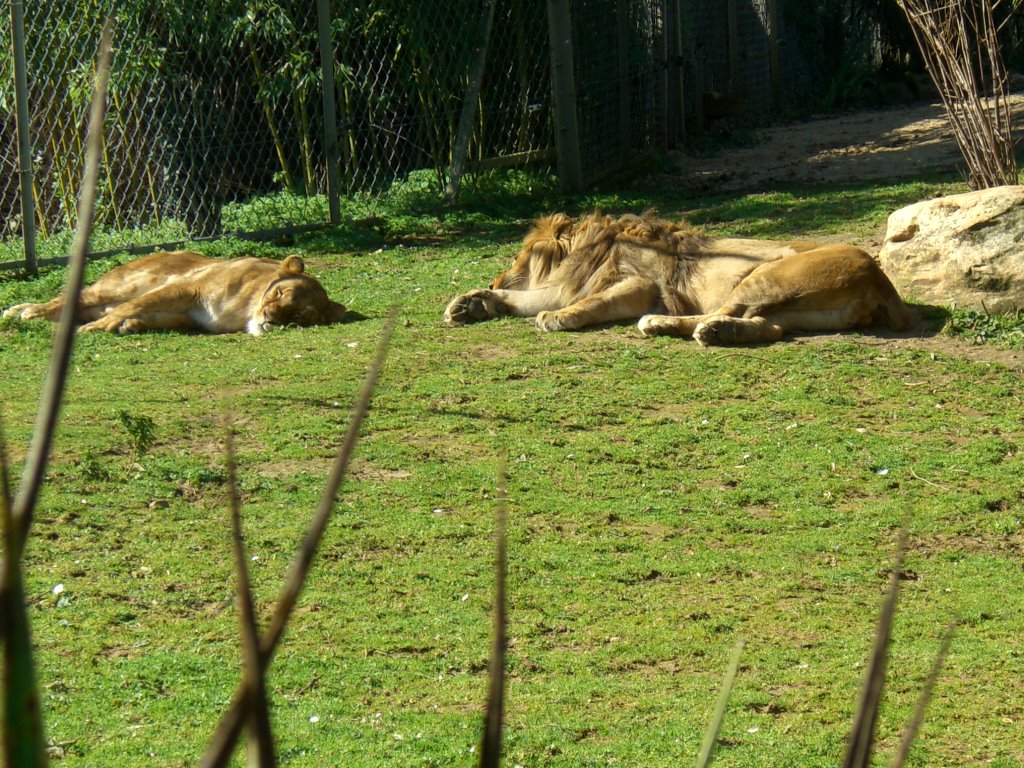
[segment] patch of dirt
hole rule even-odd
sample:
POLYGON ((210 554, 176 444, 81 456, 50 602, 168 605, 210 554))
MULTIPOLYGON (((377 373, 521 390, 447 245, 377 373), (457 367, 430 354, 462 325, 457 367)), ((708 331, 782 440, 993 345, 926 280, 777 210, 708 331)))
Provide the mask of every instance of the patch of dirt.
MULTIPOLYGON (((932 172, 949 172, 964 168, 964 162, 940 101, 891 109, 866 111, 764 128, 755 132, 755 145, 729 149, 714 157, 673 156, 678 171, 673 181, 687 188, 704 191, 768 191, 796 185, 837 185, 904 180, 932 172)), ((1024 373, 1024 351, 1001 349, 940 335, 941 322, 923 321, 914 331, 903 334, 882 333, 859 340, 886 349, 907 348, 1005 366, 1018 373, 1024 373)), ((854 243, 876 254, 884 236, 884 230, 867 239, 839 236, 826 238, 854 243)), ((1016 124, 1024 117, 1024 94, 1013 94, 1009 101, 1016 124)), ((833 335, 797 335, 795 343, 818 343, 837 337, 833 335)))
MULTIPOLYGON (((781 185, 849 184, 857 182, 894 180, 918 177, 924 173, 953 171, 963 167, 964 163, 941 104, 936 102, 891 109, 859 112, 764 128, 755 132, 753 146, 730 149, 715 157, 701 158, 679 154, 674 157, 682 183, 689 187, 716 191, 769 190, 781 185)), ((1024 115, 1024 93, 1010 96, 1010 106, 1016 121, 1024 115)))

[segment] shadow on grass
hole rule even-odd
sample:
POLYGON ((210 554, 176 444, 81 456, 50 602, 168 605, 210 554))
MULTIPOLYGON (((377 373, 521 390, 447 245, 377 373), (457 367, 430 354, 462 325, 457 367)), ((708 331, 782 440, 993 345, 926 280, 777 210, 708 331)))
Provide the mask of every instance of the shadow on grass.
POLYGON ((372 251, 388 246, 439 247, 456 243, 469 247, 519 240, 536 217, 560 211, 574 216, 600 210, 611 214, 636 213, 653 208, 666 218, 685 218, 694 224, 718 232, 773 239, 801 238, 809 233, 862 231, 882 224, 890 213, 909 204, 959 189, 959 178, 949 174, 933 174, 902 182, 807 186, 780 185, 769 191, 742 191, 714 194, 683 187, 672 174, 662 173, 581 195, 566 194, 546 184, 528 190, 521 188, 469 192, 458 205, 450 206, 428 196, 379 203, 372 214, 354 212, 339 226, 301 236, 301 246, 314 251, 372 251))

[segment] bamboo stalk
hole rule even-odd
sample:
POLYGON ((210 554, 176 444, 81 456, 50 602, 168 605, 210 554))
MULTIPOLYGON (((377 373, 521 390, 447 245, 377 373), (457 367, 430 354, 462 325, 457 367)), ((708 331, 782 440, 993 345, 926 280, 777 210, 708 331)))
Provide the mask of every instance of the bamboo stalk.
POLYGON ((33 174, 32 181, 32 193, 36 218, 40 232, 44 238, 48 237, 48 228, 46 220, 46 214, 43 206, 40 201, 40 197, 38 180, 35 174, 33 174))
POLYGON ((315 176, 313 168, 312 147, 310 133, 310 125, 304 89, 300 86, 296 90, 295 97, 293 101, 301 132, 301 139, 303 150, 303 164, 305 192, 308 196, 316 193, 315 176))
MULTIPOLYGON (((69 226, 74 224, 75 218, 73 201, 74 197, 70 190, 70 186, 65 183, 64 173, 58 167, 55 172, 56 181, 60 197, 60 203, 64 210, 65 218, 69 226)), ((50 145, 54 158, 61 156, 55 135, 51 134, 50 139, 50 145)))
MULTIPOLYGON (((287 162, 286 156, 278 127, 271 108, 268 98, 265 102, 261 100, 265 118, 270 132, 281 169, 283 178, 288 189, 294 189, 293 178, 287 162)), ((256 47, 251 38, 246 36, 246 42, 250 58, 253 64, 254 71, 261 95, 263 95, 263 85, 265 77, 256 47)))

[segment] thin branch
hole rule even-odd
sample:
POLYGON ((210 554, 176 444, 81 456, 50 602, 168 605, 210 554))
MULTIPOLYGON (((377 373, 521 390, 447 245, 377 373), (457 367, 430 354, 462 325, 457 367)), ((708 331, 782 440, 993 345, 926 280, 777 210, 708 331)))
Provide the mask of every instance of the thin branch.
POLYGON ((5 520, 11 516, 12 506, 13 501, 12 497, 6 439, 2 409, 0 409, 0 503, 5 520))
POLYGON ((976 189, 1017 182, 1017 168, 1011 110, 1009 104, 1009 77, 1003 59, 999 35, 1001 26, 995 22, 994 10, 998 2, 936 4, 930 0, 898 0, 909 21, 927 70, 943 101, 954 136, 967 165, 969 184, 976 189), (985 80, 991 81, 991 97, 984 97, 989 90, 985 80))
POLYGON ((956 622, 949 622, 940 641, 940 647, 932 666, 929 675, 918 699, 911 719, 908 723, 899 747, 892 763, 892 768, 901 768, 905 763, 924 717, 929 702, 939 675, 949 651, 956 628, 956 622))
POLYGON ((247 692, 249 716, 247 722, 250 756, 250 764, 262 768, 273 768, 276 764, 273 738, 266 692, 265 673, 259 650, 259 637, 241 521, 241 509, 237 478, 237 465, 234 448, 234 432, 230 412, 225 406, 225 447, 232 526, 232 538, 238 576, 237 586, 244 667, 243 684, 247 692))
POLYGON ((20 768, 41 768, 48 763, 40 698, 36 679, 29 619, 26 609, 21 562, 43 480, 67 378, 74 338, 76 309, 83 280, 85 259, 92 227, 99 162, 103 138, 104 108, 112 54, 112 20, 108 18, 103 28, 99 47, 96 76, 90 111, 88 140, 77 227, 65 292, 66 303, 60 318, 27 457, 17 495, 12 501, 5 446, 2 450, 2 506, 5 555, 0 576, 0 633, 3 637, 3 764, 20 768))
MULTIPOLYGON (((302 588, 334 507, 338 490, 347 471, 361 425, 369 409, 370 402, 397 320, 398 312, 396 307, 390 314, 383 331, 374 360, 366 377, 347 429, 316 511, 290 570, 269 624, 261 637, 260 646, 261 663, 265 670, 269 667, 302 588)), ((226 767, 237 742, 248 705, 245 689, 237 690, 229 707, 222 718, 200 762, 202 768, 226 767)))
POLYGON ((92 231, 99 163, 102 150, 106 95, 112 56, 112 20, 108 18, 102 32, 96 69, 96 78, 90 113, 84 175, 78 210, 78 223, 70 256, 65 295, 66 299, 58 323, 48 372, 13 512, 14 524, 18 528, 17 547, 8 552, 8 557, 19 558, 28 536, 51 448, 67 378, 74 341, 79 295, 83 284, 86 256, 92 231))
POLYGON ((897 554, 890 576, 889 585, 877 625, 874 644, 853 726, 848 739, 848 747, 842 768, 869 768, 874 745, 875 727, 885 681, 893 618, 895 613, 909 528, 906 519, 901 529, 897 554))
POLYGON ((696 764, 697 768, 706 768, 712 764, 714 749, 716 745, 734 683, 738 673, 740 657, 744 647, 744 641, 740 638, 734 647, 726 673, 721 686, 713 715, 702 741, 696 764))
POLYGON ((480 768, 498 768, 501 760, 505 681, 505 665, 507 646, 507 616, 506 593, 507 564, 506 547, 507 499, 507 480, 506 467, 504 461, 499 471, 497 504, 496 557, 496 582, 492 648, 489 663, 489 685, 485 725, 479 763, 480 768))

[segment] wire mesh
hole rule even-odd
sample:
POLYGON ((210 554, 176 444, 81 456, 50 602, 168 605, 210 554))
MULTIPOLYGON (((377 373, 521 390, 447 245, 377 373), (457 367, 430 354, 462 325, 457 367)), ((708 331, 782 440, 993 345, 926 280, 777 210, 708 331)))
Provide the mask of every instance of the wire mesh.
POLYGON ((573 0, 571 5, 577 114, 581 165, 586 184, 623 169, 634 155, 653 148, 663 149, 665 145, 665 57, 664 1, 660 0, 629 2, 622 0, 573 0))
MULTIPOLYGON (((330 0, 330 40, 336 101, 337 158, 327 157, 317 0, 221 0, 215 3, 183 3, 178 0, 24 0, 36 230, 42 257, 64 255, 75 223, 86 109, 100 24, 109 13, 116 16, 116 38, 94 251, 146 246, 232 233, 251 234, 327 223, 328 164, 337 164, 343 216, 403 194, 440 198, 456 159, 460 119, 469 94, 473 94, 464 188, 526 166, 546 176, 555 160, 547 4, 521 0, 363 0, 330 0), (474 61, 483 56, 482 81, 473 84, 474 61)), ((680 96, 689 122, 707 94, 741 96, 760 114, 778 100, 771 72, 771 5, 780 19, 782 0, 570 0, 580 158, 586 183, 625 168, 637 154, 666 149, 680 96), (682 74, 681 92, 671 83, 670 67, 682 74)), ((0 16, 0 194, 0 264, 16 257, 22 230, 10 14, 0 16)))
POLYGON ((382 192, 398 181, 420 181, 432 190, 444 188, 453 160, 453 148, 474 57, 484 45, 485 64, 468 153, 468 165, 472 178, 495 169, 538 160, 551 162, 553 141, 550 114, 546 17, 543 8, 526 0, 498 1, 489 35, 484 34, 482 4, 453 0, 410 3, 406 0, 341 4, 335 27, 336 49, 340 58, 340 97, 343 185, 346 192, 382 192))
POLYGON ((685 49, 686 110, 690 121, 702 117, 706 123, 726 116, 739 124, 766 120, 791 94, 796 99, 799 88, 786 88, 790 80, 788 73, 798 72, 804 64, 793 59, 798 47, 783 45, 782 22, 785 0, 681 0, 686 40, 685 49))
MULTIPOLYGON (((87 5, 67 0, 25 0, 36 225, 44 257, 62 255, 74 224, 86 101, 99 25, 108 14, 115 13, 117 37, 95 247, 113 249, 221 235, 300 227, 327 221, 327 174, 316 5, 308 0, 225 0, 215 3, 182 3, 169 0, 101 0, 87 5)), ((498 0, 489 37, 481 25, 483 5, 462 0, 368 0, 362 3, 332 0, 330 14, 336 90, 340 193, 365 202, 401 186, 437 195, 446 183, 473 57, 484 47, 485 67, 466 158, 469 184, 501 169, 531 162, 549 170, 553 156, 546 16, 543 7, 525 0, 498 0)), ((6 43, 0 52, 0 263, 21 232, 12 55, 6 43)), ((0 39, 11 40, 10 16, 0 14, 0 39)))
MULTIPOLYGON (((110 1, 87 4, 30 0, 24 4, 29 81, 28 104, 33 155, 35 224, 48 255, 60 255, 76 222, 76 199, 85 133, 84 121, 100 24, 111 13, 117 20, 95 242, 114 248, 325 221, 323 183, 318 78, 310 73, 316 50, 315 21, 306 5, 278 28, 277 39, 265 32, 274 17, 253 13, 252 3, 236 0, 212 4, 110 1)), ((6 66, 0 107, 3 111, 2 167, 8 168, 16 157, 12 114, 13 94, 6 66)), ((18 174, 5 172, 0 180, 0 211, 16 211, 18 174)))

